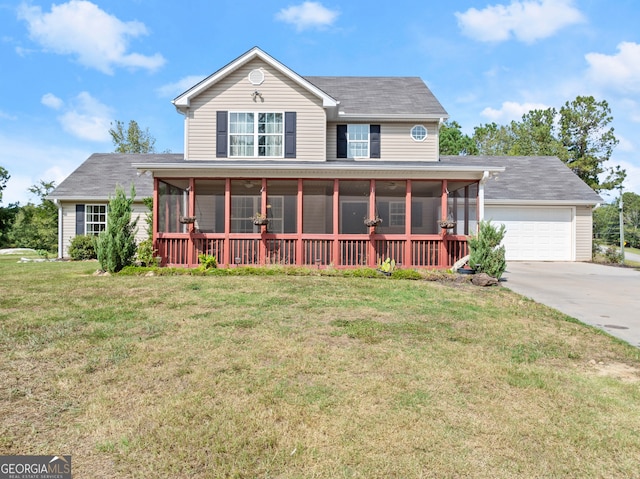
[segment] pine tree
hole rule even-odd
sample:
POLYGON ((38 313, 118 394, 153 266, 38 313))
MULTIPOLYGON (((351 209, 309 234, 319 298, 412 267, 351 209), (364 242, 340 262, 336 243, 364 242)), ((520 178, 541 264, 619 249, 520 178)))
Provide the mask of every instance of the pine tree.
POLYGON ((135 235, 137 228, 137 219, 131 222, 132 206, 135 196, 135 187, 131 187, 131 198, 127 199, 123 187, 117 186, 114 197, 110 199, 107 215, 107 225, 106 230, 100 233, 96 241, 96 253, 102 269, 111 273, 119 271, 126 266, 132 264, 136 251, 135 235))

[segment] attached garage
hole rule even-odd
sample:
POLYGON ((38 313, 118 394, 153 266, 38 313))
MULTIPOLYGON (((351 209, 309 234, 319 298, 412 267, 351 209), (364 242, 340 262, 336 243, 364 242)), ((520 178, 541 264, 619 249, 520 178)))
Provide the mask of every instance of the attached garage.
POLYGON ((505 224, 506 232, 504 242, 507 260, 526 261, 575 261, 574 249, 574 208, 568 207, 502 206, 491 206, 487 205, 485 209, 485 218, 491 220, 495 224, 505 224))
POLYGON ((500 166, 505 168, 503 172, 489 176, 484 184, 484 218, 506 225, 505 245, 507 261, 590 261, 592 256, 592 209, 604 200, 556 157, 537 156, 503 157, 475 156, 460 157, 444 156, 440 160, 452 164, 500 166))

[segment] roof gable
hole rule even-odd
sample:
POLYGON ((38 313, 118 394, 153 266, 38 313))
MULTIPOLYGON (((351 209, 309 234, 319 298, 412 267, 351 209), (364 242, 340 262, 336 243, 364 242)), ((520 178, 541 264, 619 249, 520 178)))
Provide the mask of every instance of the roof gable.
POLYGON ((449 117, 446 111, 421 78, 417 77, 349 77, 327 76, 307 76, 306 79, 333 97, 339 100, 339 117, 346 118, 352 117, 363 118, 371 117, 380 118, 391 118, 439 119, 449 117))
POLYGON ((328 94, 317 87, 257 47, 255 47, 250 50, 177 97, 171 102, 180 110, 184 110, 190 106, 191 100, 228 75, 242 66, 257 58, 260 59, 313 94, 322 99, 323 107, 336 107, 338 102, 328 94))

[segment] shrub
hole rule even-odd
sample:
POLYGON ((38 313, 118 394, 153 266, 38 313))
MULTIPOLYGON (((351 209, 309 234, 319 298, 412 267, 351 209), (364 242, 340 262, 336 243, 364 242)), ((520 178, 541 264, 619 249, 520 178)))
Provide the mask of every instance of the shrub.
POLYGON ((71 259, 77 261, 95 259, 97 258, 95 247, 95 237, 87 235, 76 235, 71 241, 68 252, 71 259))
POLYGON ((505 226, 501 225, 499 229, 490 223, 490 221, 481 221, 479 224, 479 232, 477 236, 471 236, 468 241, 470 253, 469 265, 478 272, 483 272, 494 278, 499 279, 506 269, 505 250, 505 246, 499 246, 505 234, 505 226))
POLYGON ((218 262, 217 264, 217 259, 215 255, 210 255, 201 253, 198 257, 200 265, 199 269, 206 271, 206 270, 213 269, 217 268, 218 262))
POLYGON ((135 187, 131 187, 131 198, 127 199, 122 187, 117 186, 114 197, 110 199, 108 208, 107 225, 106 230, 100 233, 96 242, 96 253, 102 269, 111 273, 120 271, 124 267, 130 265, 133 261, 136 251, 135 235, 137 220, 131 221, 132 206, 135 196, 135 187))
POLYGON ((142 266, 158 266, 159 262, 156 256, 157 251, 153 247, 153 239, 148 239, 143 241, 138 245, 136 255, 136 259, 138 263, 142 266))
POLYGON ((622 256, 620 252, 614 247, 610 246, 605 250, 604 255, 607 262, 610 263, 617 264, 622 263, 622 256))

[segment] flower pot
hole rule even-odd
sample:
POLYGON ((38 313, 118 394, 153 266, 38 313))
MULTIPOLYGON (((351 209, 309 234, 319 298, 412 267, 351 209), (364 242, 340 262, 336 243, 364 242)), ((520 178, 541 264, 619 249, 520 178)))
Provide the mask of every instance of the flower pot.
POLYGON ((473 269, 466 267, 465 268, 461 268, 457 270, 457 272, 458 274, 469 275, 475 274, 476 271, 473 269))
POLYGON ((366 219, 364 220, 364 224, 368 227, 374 227, 379 225, 382 223, 382 219, 380 218, 377 218, 373 219, 366 219))
POLYGON ((456 222, 454 221, 440 221, 439 224, 440 228, 445 229, 451 229, 455 228, 456 224, 456 222))

